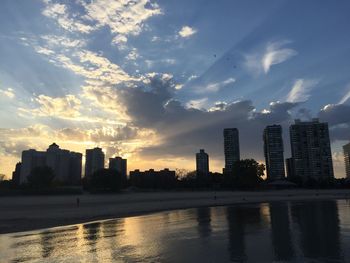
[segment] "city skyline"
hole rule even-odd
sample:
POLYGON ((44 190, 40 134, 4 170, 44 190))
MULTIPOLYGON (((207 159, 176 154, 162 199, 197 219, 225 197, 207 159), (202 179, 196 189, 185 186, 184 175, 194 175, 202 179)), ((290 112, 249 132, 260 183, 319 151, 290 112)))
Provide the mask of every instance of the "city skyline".
MULTIPOLYGON (((183 168, 194 171, 193 153, 204 148, 209 152, 211 170, 221 172, 224 165, 224 153, 222 149, 222 132, 224 128, 235 127, 240 130, 241 159, 252 158, 264 164, 262 132, 267 125, 279 124, 286 131, 296 118, 311 120, 314 116, 329 124, 335 177, 345 177, 343 146, 350 141, 350 94, 348 32, 350 5, 348 1, 340 0, 335 4, 313 0, 302 3, 295 1, 237 1, 223 0, 216 2, 157 0, 125 1, 125 5, 114 3, 107 6, 103 0, 85 1, 65 1, 53 0, 31 1, 5 0, 0 3, 0 111, 0 173, 10 178, 23 150, 35 148, 43 152, 53 141, 65 149, 82 153, 97 146, 103 149, 106 160, 117 155, 127 159, 130 170, 141 169, 183 168)), ((284 157, 291 156, 290 144, 285 143, 284 157)), ((284 131, 283 142, 289 141, 289 135, 284 131)))
MULTIPOLYGON (((311 178, 319 180, 334 178, 333 162, 330 143, 328 123, 319 122, 319 119, 315 118, 310 121, 303 121, 296 119, 294 124, 289 126, 290 142, 292 150, 290 157, 284 158, 284 147, 282 126, 276 124, 266 126, 263 132, 262 136, 264 144, 265 166, 265 176, 267 180, 271 182, 298 177, 304 179, 311 178)), ((61 149, 56 143, 52 143, 45 152, 32 149, 22 151, 21 162, 17 162, 14 170, 12 174, 12 179, 16 185, 21 184, 26 182, 26 178, 34 168, 46 166, 51 167, 59 180, 72 184, 78 184, 83 176, 90 179, 93 174, 98 171, 106 168, 118 172, 121 176, 123 181, 127 181, 128 170, 127 167, 127 159, 118 156, 108 159, 108 166, 105 160, 105 154, 99 146, 92 149, 86 149, 85 153, 84 175, 82 172, 82 160, 83 154, 61 149)), ((225 157, 225 165, 222 169, 222 176, 235 176, 234 169, 235 163, 241 160, 239 154, 239 130, 236 128, 225 128, 223 131, 223 149, 225 157)), ((200 149, 195 155, 196 177, 208 177, 212 171, 210 168, 209 154, 204 149, 200 149)), ((349 178, 349 147, 350 143, 343 146, 344 155, 345 175, 343 178, 349 178)), ((149 171, 154 171, 154 168, 149 168, 149 171)), ((139 167, 133 171, 140 171, 139 167)), ((186 171, 182 168, 175 168, 181 170, 186 171)), ((166 171, 170 168, 164 168, 166 171)))

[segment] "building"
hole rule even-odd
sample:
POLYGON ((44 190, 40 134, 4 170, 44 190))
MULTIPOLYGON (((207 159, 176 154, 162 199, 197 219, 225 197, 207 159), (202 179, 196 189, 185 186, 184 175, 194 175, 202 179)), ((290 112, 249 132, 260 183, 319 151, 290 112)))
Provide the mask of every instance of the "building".
POLYGON ((287 178, 291 178, 295 176, 294 171, 294 167, 293 169, 294 165, 293 162, 293 158, 287 158, 286 161, 286 166, 287 178))
POLYGON ((282 127, 279 125, 270 125, 265 128, 263 135, 264 147, 265 165, 266 163, 267 179, 270 180, 279 180, 285 178, 284 158, 283 151, 284 153, 282 134, 282 127))
POLYGON ((349 143, 343 146, 344 157, 345 165, 346 178, 350 179, 350 143, 349 143))
POLYGON ((334 178, 329 132, 327 123, 320 123, 318 119, 314 119, 309 122, 303 122, 299 120, 295 120, 295 124, 290 126, 290 137, 292 157, 292 166, 294 176, 299 176, 304 179, 311 177, 315 179, 334 178))
POLYGON ((209 157, 207 153, 205 153, 204 149, 200 149, 200 153, 196 153, 196 170, 197 176, 209 176, 209 157))
POLYGON ((130 172, 130 181, 132 186, 143 188, 162 189, 168 189, 176 187, 177 180, 176 177, 175 171, 172 171, 167 168, 164 169, 159 171, 156 171, 152 169, 143 172, 139 170, 135 170, 130 172))
POLYGON ((101 148, 96 147, 96 148, 91 149, 87 149, 86 152, 85 172, 85 177, 88 178, 96 171, 104 168, 104 167, 105 156, 101 148))
POLYGON ((29 150, 22 151, 21 162, 22 163, 21 167, 20 176, 20 184, 22 184, 27 182, 27 178, 28 176, 35 167, 41 167, 46 166, 46 152, 42 151, 37 151, 33 149, 29 149, 29 150))
POLYGON ((55 175, 55 179, 66 184, 73 185, 80 184, 81 177, 82 155, 81 153, 71 152, 67 150, 62 149, 61 150, 57 144, 53 143, 46 151, 37 151, 33 149, 27 150, 22 152, 22 162, 20 172, 20 178, 19 180, 20 184, 27 182, 27 176, 29 175, 33 168, 46 166, 51 167, 55 175))
POLYGON ((124 159, 120 157, 109 158, 109 169, 111 169, 117 171, 121 176, 124 183, 127 181, 127 159, 124 159))
POLYGON ((20 183, 20 178, 21 166, 21 162, 18 162, 15 167, 15 171, 13 171, 12 176, 12 181, 13 185, 18 186, 20 183))
POLYGON ((235 162, 240 160, 239 136, 239 132, 238 129, 234 128, 226 128, 223 133, 224 137, 224 147, 225 163, 224 174, 232 174, 233 172, 233 167, 235 162))
POLYGON ((70 161, 69 163, 70 167, 69 180, 72 184, 76 185, 81 183, 82 173, 82 154, 80 153, 74 152, 70 152, 70 161))

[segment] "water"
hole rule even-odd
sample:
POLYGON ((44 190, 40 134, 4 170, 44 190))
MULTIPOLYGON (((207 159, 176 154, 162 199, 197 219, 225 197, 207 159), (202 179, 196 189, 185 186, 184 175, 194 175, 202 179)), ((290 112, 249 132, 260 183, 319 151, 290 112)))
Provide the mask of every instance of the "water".
POLYGON ((103 221, 44 230, 5 235, 0 235, 0 262, 140 262, 295 262, 350 262, 350 203, 344 200, 337 201, 283 202, 241 205, 226 207, 201 208, 158 213, 150 215, 103 221))

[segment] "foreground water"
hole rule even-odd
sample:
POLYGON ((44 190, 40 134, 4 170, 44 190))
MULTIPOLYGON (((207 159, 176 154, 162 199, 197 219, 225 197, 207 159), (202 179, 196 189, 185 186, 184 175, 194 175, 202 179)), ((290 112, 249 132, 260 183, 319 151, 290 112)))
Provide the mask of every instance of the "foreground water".
POLYGON ((201 208, 158 213, 150 215, 111 220, 16 234, 0 235, 0 262, 185 262, 327 262, 350 262, 350 204, 347 200, 335 201, 283 202, 242 205, 227 207, 201 208))

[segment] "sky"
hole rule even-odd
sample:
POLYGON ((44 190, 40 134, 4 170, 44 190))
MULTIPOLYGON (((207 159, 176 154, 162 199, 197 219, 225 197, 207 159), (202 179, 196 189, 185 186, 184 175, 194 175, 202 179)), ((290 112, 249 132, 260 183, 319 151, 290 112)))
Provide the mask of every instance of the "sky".
POLYGON ((252 158, 264 163, 262 135, 265 126, 275 124, 282 124, 286 158, 290 157, 289 128, 296 118, 307 120, 316 118, 329 123, 334 167, 336 177, 345 177, 342 146, 350 140, 350 1, 310 0, 306 1, 284 0, 219 0, 215 1, 203 0, 60 0, 1 0, 0 8, 0 173, 10 176, 23 151, 32 148, 44 151, 54 141, 62 148, 85 153, 85 148, 102 147, 107 157, 120 156, 128 159, 128 169, 171 168, 195 169, 195 153, 204 148, 209 155, 211 171, 221 171, 223 166, 223 128, 236 127, 240 132, 241 158, 252 158))

